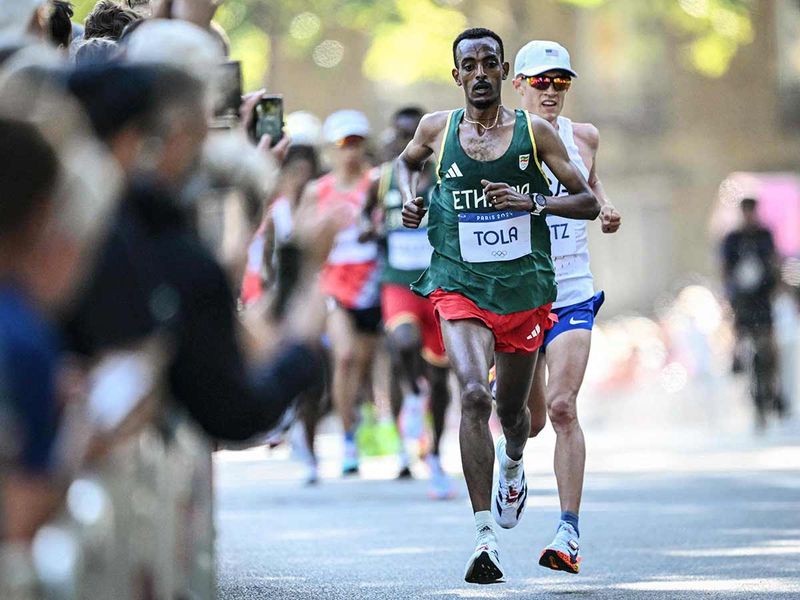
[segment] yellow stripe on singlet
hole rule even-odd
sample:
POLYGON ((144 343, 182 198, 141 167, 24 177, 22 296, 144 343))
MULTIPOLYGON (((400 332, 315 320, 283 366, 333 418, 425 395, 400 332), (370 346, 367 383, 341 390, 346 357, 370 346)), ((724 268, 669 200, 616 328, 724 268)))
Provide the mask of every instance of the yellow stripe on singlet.
POLYGON ((525 114, 527 121, 528 130, 533 150, 533 156, 536 164, 540 172, 550 187, 552 184, 543 169, 540 161, 538 157, 538 153, 535 138, 532 127, 532 123, 531 121, 530 114, 526 109, 525 114))
POLYGON ((393 167, 393 163, 384 163, 381 168, 378 191, 378 200, 382 203, 388 191, 391 183, 393 167))
POLYGON ((439 153, 436 170, 437 178, 440 183, 441 179, 440 172, 441 164, 444 153, 446 141, 448 136, 452 117, 455 111, 450 111, 447 120, 439 153))

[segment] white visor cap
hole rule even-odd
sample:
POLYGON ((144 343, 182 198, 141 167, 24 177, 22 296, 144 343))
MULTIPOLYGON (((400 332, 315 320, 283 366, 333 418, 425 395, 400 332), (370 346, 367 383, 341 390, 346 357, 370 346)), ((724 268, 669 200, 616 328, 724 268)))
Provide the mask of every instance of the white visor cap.
POLYGON ((323 133, 325 140, 330 143, 335 143, 349 136, 354 136, 367 137, 370 131, 367 117, 359 111, 353 110, 341 110, 331 114, 326 120, 323 127, 323 133))
POLYGON ((566 48, 553 41, 535 40, 528 43, 517 53, 514 64, 514 76, 522 75, 527 77, 539 75, 547 71, 558 70, 565 71, 577 78, 577 73, 571 68, 570 55, 566 48))

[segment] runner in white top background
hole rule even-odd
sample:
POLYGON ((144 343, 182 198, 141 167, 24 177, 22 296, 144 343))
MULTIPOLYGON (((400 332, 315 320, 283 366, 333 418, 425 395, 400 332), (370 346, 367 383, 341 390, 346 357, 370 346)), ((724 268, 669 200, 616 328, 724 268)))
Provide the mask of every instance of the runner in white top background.
MULTIPOLYGON (((589 262, 587 222, 548 215, 547 220, 551 235, 552 252, 559 294, 553 308, 560 320, 546 335, 543 350, 546 360, 538 360, 529 401, 531 416, 531 438, 544 428, 548 415, 557 435, 554 464, 561 507, 561 516, 555 540, 541 552, 540 564, 545 567, 575 573, 580 569, 578 516, 584 479, 585 449, 584 436, 577 417, 576 399, 583 380, 589 355, 594 317, 604 299, 603 292, 595 293, 589 262)), ((561 114, 567 92, 576 73, 571 66, 569 52, 562 46, 552 41, 531 41, 519 51, 515 60, 513 85, 520 95, 523 108, 547 120, 556 128, 573 162, 583 174, 601 205, 600 220, 603 233, 616 233, 621 223, 620 215, 608 199, 597 173, 596 160, 600 136, 596 127, 588 123, 573 123, 561 114)), ((568 193, 545 166, 553 197, 568 193)))

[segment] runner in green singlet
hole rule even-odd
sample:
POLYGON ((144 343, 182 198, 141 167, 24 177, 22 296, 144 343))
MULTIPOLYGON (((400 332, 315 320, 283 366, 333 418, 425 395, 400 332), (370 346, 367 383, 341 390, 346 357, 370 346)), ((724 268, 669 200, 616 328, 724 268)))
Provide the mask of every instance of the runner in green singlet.
MULTIPOLYGON (((445 427, 445 417, 450 398, 447 361, 436 322, 433 306, 429 300, 413 293, 409 287, 429 265, 432 251, 424 225, 415 231, 403 227, 402 216, 403 197, 398 187, 394 161, 382 164, 368 194, 362 217, 362 240, 380 238, 382 243, 381 296, 382 317, 391 353, 390 394, 393 415, 402 437, 399 455, 399 479, 411 479, 410 458, 420 446, 425 446, 425 460, 431 475, 428 495, 435 500, 451 498, 456 493, 453 483, 442 467, 440 459, 440 443, 445 427), (432 438, 430 444, 423 444, 425 408, 427 398, 432 418, 432 438)), ((416 107, 406 107, 396 111, 391 124, 391 137, 386 145, 386 155, 393 159, 399 155, 413 137, 424 112, 416 107)), ((419 189, 421 194, 426 196, 436 178, 431 167, 422 174, 419 189)))
POLYGON ((543 216, 548 213, 576 219, 596 219, 600 206, 584 179, 570 161, 563 143, 549 123, 522 110, 511 111, 501 105, 501 86, 510 68, 504 60, 502 41, 496 33, 483 28, 466 30, 453 43, 454 82, 464 89, 466 108, 426 115, 397 163, 398 184, 405 198, 403 217, 405 226, 416 229, 427 211, 416 191, 418 178, 428 158, 436 154, 438 182, 430 197, 428 232, 434 251, 430 266, 412 288, 419 294, 432 298, 450 362, 461 386, 462 412, 460 430, 462 464, 475 518, 477 544, 465 570, 465 580, 474 583, 490 583, 503 579, 493 522, 507 529, 516 525, 524 509, 527 493, 522 458, 530 427, 530 414, 526 404, 540 343, 549 324, 550 306, 556 296, 549 232, 543 216), (504 434, 498 442, 499 477, 492 491, 493 451, 488 422, 492 407, 487 375, 493 362, 497 372, 497 410, 504 434), (549 197, 548 182, 541 167, 543 161, 571 194, 557 198, 549 197))

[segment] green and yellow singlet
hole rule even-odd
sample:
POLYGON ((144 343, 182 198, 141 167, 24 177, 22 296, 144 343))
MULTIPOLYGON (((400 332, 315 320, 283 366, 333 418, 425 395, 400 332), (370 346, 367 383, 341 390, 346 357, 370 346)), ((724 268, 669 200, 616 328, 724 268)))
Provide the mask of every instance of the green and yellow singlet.
POLYGON ((556 287, 550 245, 550 234, 544 217, 535 217, 527 212, 497 211, 484 194, 481 180, 505 183, 526 194, 535 193, 549 194, 549 185, 538 159, 530 118, 525 111, 515 110, 516 120, 511 144, 503 156, 493 161, 479 161, 467 156, 460 143, 458 129, 465 112, 463 108, 450 112, 436 170, 439 180, 431 195, 428 216, 428 238, 434 249, 430 266, 411 287, 417 293, 426 297, 437 289, 463 294, 481 308, 502 315, 533 309, 554 301, 556 297, 556 287))

